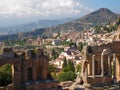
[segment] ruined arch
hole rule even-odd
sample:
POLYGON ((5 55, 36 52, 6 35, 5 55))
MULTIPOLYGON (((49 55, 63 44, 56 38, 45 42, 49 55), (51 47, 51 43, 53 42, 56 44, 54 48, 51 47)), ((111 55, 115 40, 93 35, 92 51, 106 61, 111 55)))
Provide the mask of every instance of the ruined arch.
MULTIPOLYGON (((11 88, 16 90, 20 90, 21 88, 20 89, 21 85, 21 73, 20 75, 21 71, 21 67, 20 63, 21 65, 20 61, 18 64, 18 60, 20 59, 8 58, 0 58, 0 67, 6 64, 8 64, 12 65, 12 87, 11 88)), ((8 88, 9 88, 9 87, 8 86, 8 88)))
POLYGON ((45 82, 41 84, 40 82, 41 80, 39 79, 42 79, 42 81, 45 81, 50 78, 47 77, 48 73, 47 72, 48 65, 48 61, 47 57, 40 53, 42 52, 40 51, 39 50, 37 56, 36 53, 32 52, 35 50, 28 50, 22 51, 16 52, 18 51, 14 51, 10 48, 9 50, 9 48, 5 48, 1 54, 0 55, 0 66, 4 65, 5 64, 9 64, 13 65, 14 70, 12 71, 14 71, 13 76, 13 84, 6 87, 6 90, 39 90, 37 89, 42 90, 45 88, 48 89, 55 87, 56 89, 57 84, 58 83, 53 81, 49 83, 47 82, 45 82), (37 65, 38 67, 36 70, 37 65))

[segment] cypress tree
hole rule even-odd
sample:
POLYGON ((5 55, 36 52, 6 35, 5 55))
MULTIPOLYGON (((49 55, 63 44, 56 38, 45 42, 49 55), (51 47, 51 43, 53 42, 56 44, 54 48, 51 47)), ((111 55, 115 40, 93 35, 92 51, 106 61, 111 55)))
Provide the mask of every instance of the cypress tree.
POLYGON ((75 71, 74 64, 72 61, 69 61, 67 66, 69 71, 73 71, 74 72, 75 71))
POLYGON ((65 68, 67 65, 67 61, 65 56, 64 61, 62 66, 64 66, 61 68, 65 68))
POLYGON ((74 64, 75 63, 71 62, 71 69, 74 73, 75 71, 75 69, 74 64))

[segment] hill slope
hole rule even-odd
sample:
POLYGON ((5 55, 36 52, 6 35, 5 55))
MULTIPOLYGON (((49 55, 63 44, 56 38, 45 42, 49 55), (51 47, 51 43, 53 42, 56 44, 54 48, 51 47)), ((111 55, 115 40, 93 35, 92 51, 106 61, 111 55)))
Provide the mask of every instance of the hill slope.
POLYGON ((59 25, 54 27, 48 28, 45 29, 44 35, 50 35, 54 32, 57 32, 70 30, 81 31, 85 29, 88 29, 95 26, 100 25, 104 25, 110 22, 111 22, 115 21, 118 17, 118 14, 113 13, 113 12, 108 9, 104 8, 100 8, 100 9, 93 12, 77 20, 63 24, 59 25))
POLYGON ((0 28, 0 32, 4 33, 8 32, 7 33, 11 34, 19 32, 27 32, 31 31, 35 29, 43 28, 50 27, 65 23, 66 22, 71 21, 74 19, 66 18, 68 19, 54 20, 46 20, 48 19, 44 20, 40 20, 35 22, 33 22, 26 24, 19 25, 10 27, 0 28))
MULTIPOLYGON (((64 24, 60 24, 60 25, 47 28, 42 28, 31 31, 30 32, 18 33, 16 37, 16 33, 15 36, 16 38, 15 39, 19 38, 23 37, 21 38, 28 37, 32 37, 40 35, 47 36, 47 37, 52 35, 53 32, 67 31, 65 32, 69 31, 68 30, 81 31, 85 29, 88 29, 92 27, 103 25, 108 24, 110 22, 116 21, 117 20, 119 15, 114 13, 108 9, 104 8, 100 8, 102 9, 96 10, 96 11, 89 14, 81 18, 80 18, 77 20, 72 21, 64 24)), ((8 38, 10 40, 12 36, 11 35, 9 36, 10 35, 3 37, 5 36, 2 36, 0 37, 0 41, 6 40, 8 38)), ((14 40, 13 37, 12 40, 14 40)))

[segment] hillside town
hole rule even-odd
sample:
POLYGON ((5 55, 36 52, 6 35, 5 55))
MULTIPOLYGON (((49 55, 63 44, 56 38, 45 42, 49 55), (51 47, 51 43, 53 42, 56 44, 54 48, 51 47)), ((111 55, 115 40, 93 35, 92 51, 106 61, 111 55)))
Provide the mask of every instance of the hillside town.
MULTIPOLYGON (((47 38, 43 38, 40 36, 38 36, 34 38, 27 38, 20 41, 6 41, 0 42, 1 49, 0 62, 0 66, 1 66, 7 62, 14 65, 14 70, 15 68, 14 74, 12 70, 12 74, 14 75, 13 81, 16 86, 15 88, 13 85, 8 85, 5 89, 1 87, 1 90, 85 90, 120 90, 120 61, 119 57, 120 53, 119 51, 120 37, 120 18, 117 18, 119 19, 111 23, 100 27, 96 27, 88 29, 88 31, 85 27, 84 31, 78 32, 80 31, 74 31, 70 30, 66 32, 62 31, 53 33, 52 37, 47 38), (24 75, 24 76, 23 80, 21 77, 24 75), (118 28, 113 28, 115 26, 118 28), (112 31, 107 31, 107 30, 111 30, 112 31), (18 77, 18 81, 17 83, 17 79, 18 77), (5 58, 6 62, 4 60, 5 58), (24 67, 24 69, 21 68, 24 67)), ((7 85, 2 83, 0 80, 0 85, 7 85)))

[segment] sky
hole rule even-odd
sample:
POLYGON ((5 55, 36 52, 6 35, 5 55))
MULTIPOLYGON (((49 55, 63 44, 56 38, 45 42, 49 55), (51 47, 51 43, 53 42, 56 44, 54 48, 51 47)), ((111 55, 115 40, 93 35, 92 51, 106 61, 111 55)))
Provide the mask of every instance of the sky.
POLYGON ((21 24, 28 23, 35 21, 37 21, 41 19, 54 19, 71 18, 79 18, 87 14, 100 8, 107 8, 111 10, 116 13, 120 13, 119 4, 120 4, 120 0, 0 0, 0 27, 3 27, 17 25, 21 24))

